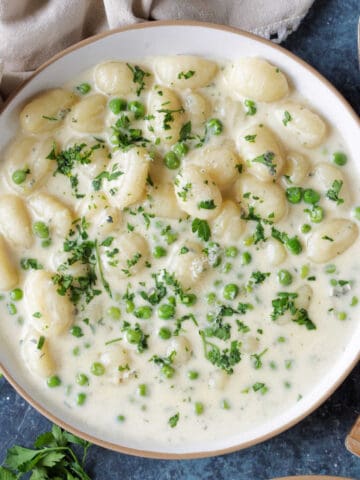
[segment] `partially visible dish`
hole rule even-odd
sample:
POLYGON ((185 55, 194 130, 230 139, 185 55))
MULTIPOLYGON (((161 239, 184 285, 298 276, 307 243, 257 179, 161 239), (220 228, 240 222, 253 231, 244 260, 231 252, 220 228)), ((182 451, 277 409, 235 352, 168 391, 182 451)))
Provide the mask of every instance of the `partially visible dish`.
POLYGON ((159 58, 126 62, 111 61, 67 84, 67 90, 56 89, 39 96, 22 109, 20 116, 25 136, 8 150, 4 167, 1 224, 5 250, 11 245, 16 264, 20 260, 22 272, 10 266, 3 272, 9 290, 6 344, 20 336, 11 319, 22 315, 25 326, 21 347, 29 368, 47 379, 49 388, 37 381, 37 394, 50 399, 53 408, 105 439, 132 447, 147 445, 151 453, 201 451, 204 445, 214 445, 261 430, 284 409, 290 412, 312 396, 313 385, 325 374, 334 356, 340 360, 356 328, 354 313, 358 307, 355 257, 359 195, 358 183, 347 178, 346 169, 357 166, 351 162, 351 149, 292 90, 280 68, 255 58, 227 63, 193 57, 159 58), (163 435, 153 442, 161 425, 163 435))

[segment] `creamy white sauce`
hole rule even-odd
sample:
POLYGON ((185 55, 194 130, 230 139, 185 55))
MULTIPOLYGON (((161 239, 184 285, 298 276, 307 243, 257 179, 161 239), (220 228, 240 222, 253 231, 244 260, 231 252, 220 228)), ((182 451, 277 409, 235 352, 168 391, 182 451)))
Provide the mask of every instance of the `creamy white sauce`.
MULTIPOLYGON (((317 264, 307 259, 306 242, 309 235, 301 232, 301 226, 306 223, 317 229, 322 223, 312 223, 304 209, 311 207, 304 202, 294 205, 287 202, 288 213, 274 227, 292 237, 297 234, 303 247, 301 255, 287 254, 279 266, 271 266, 266 248, 271 236, 271 225, 264 224, 266 241, 246 245, 247 240, 254 232, 257 222, 247 220, 244 231, 238 240, 227 243, 211 238, 220 244, 221 264, 215 267, 209 266, 190 290, 198 299, 191 307, 183 305, 171 286, 167 286, 167 295, 155 306, 140 297, 139 291, 151 293, 155 283, 150 274, 166 270, 171 273, 181 247, 195 243, 204 249, 207 245, 191 231, 192 218, 175 219, 143 216, 153 212, 151 201, 144 196, 119 214, 120 220, 104 234, 94 224, 88 227, 90 241, 97 238, 99 244, 106 239, 131 230, 144 237, 148 245, 150 267, 126 278, 111 273, 103 266, 105 280, 109 282, 112 298, 107 294, 96 264, 97 284, 102 293, 87 304, 80 300, 72 324, 81 327, 82 337, 73 336, 69 328, 57 336, 46 339, 55 363, 54 373, 62 382, 55 388, 49 388, 45 379, 35 374, 30 379, 60 411, 68 411, 107 439, 117 442, 139 443, 148 440, 160 446, 199 442, 232 435, 263 423, 289 408, 309 393, 343 351, 354 329, 360 306, 352 299, 360 297, 358 281, 360 266, 358 238, 345 252, 328 262, 317 264), (214 293, 219 303, 237 310, 239 302, 252 304, 253 308, 242 315, 237 312, 223 318, 223 322, 231 325, 231 340, 238 342, 242 360, 233 366, 234 373, 228 375, 205 358, 203 344, 199 331, 212 325, 205 316, 220 309, 206 300, 209 293, 214 293), (317 329, 311 330, 290 320, 287 324, 271 320, 272 302, 280 291, 294 292, 305 284, 313 289, 307 312, 317 329), (160 366, 149 360, 155 355, 169 358, 176 335, 165 341, 157 335, 161 326, 175 331, 177 318, 193 314, 198 326, 190 319, 183 322, 180 337, 186 337, 190 346, 189 359, 178 365, 176 355, 171 365, 175 370, 173 378, 164 378, 160 366), (104 363, 103 353, 110 349, 126 349, 128 358, 122 372, 111 373, 111 367, 105 365, 105 375, 96 376, 90 372, 93 362, 104 363), (148 337, 148 347, 140 354, 135 346, 127 342, 123 323, 137 324, 148 337), (145 306, 153 308, 150 319, 141 319, 126 311, 126 290, 134 294, 135 307, 145 306), (158 317, 157 310, 171 296, 177 297, 175 318, 163 320, 158 317), (237 284, 241 291, 232 302, 223 298, 223 287, 230 283, 237 284), (270 274, 263 282, 244 291, 240 288, 249 285, 251 274, 258 271, 270 274), (335 297, 331 279, 348 281, 351 289, 335 297), (277 279, 277 271, 287 269, 294 278, 290 286, 281 286, 277 279), (168 225, 178 238, 169 246, 161 233, 168 225), (157 259, 151 255, 157 245, 167 250, 164 257, 157 259), (115 320, 107 313, 110 306, 121 309, 121 317, 115 320), (224 250, 231 245, 238 248, 237 258, 227 257, 224 250), (75 379, 81 372, 89 378, 89 385, 79 385, 75 379), (240 264, 243 252, 250 252, 253 260, 247 265, 240 264), (178 412, 180 418, 173 429, 167 421, 178 412), (336 266, 334 274, 324 273, 328 263, 336 266), (198 379, 188 379, 188 371, 198 371, 198 379), (198 401, 204 406, 201 415, 194 412, 198 401), (239 332, 236 320, 243 322, 248 329, 239 332), (138 391, 139 385, 146 385, 146 396, 141 396, 138 391), (79 393, 87 394, 83 404, 77 405, 79 393), (261 354, 260 361, 255 369, 256 356, 261 354), (225 273, 227 263, 231 265, 231 270, 225 273)), ((281 142, 283 150, 300 152, 310 160, 309 173, 297 187, 313 188, 321 194, 319 205, 324 208, 326 221, 332 218, 352 218, 354 207, 360 205, 360 181, 355 161, 350 158, 345 166, 338 167, 345 179, 344 187, 351 200, 342 206, 325 198, 326 192, 312 173, 319 162, 331 163, 333 152, 347 150, 338 133, 327 122, 327 134, 320 146, 308 150, 281 128, 273 113, 283 100, 270 103, 256 102, 257 112, 254 116, 246 115, 242 99, 229 89, 220 70, 209 86, 197 89, 209 102, 210 110, 206 118, 219 118, 223 125, 223 134, 211 137, 203 147, 222 145, 227 139, 236 146, 242 132, 250 125, 263 124, 271 128, 281 142)), ((12 302, 9 291, 4 291, 0 302, 1 336, 22 356, 22 344, 34 312, 26 308, 26 299, 12 302), (9 314, 9 305, 16 306, 16 314, 9 314)), ((30 248, 17 247, 9 243, 12 257, 19 270, 18 288, 22 289, 31 271, 19 268, 20 258, 35 258, 46 270, 55 274, 57 268, 64 260, 63 239, 54 233, 55 225, 49 222, 52 244, 44 249, 37 237, 30 248)), ((106 107, 103 129, 93 134, 78 134, 68 121, 52 132, 36 135, 41 139, 51 136, 64 151, 72 138, 78 143, 101 138, 111 154, 111 127, 118 117, 106 107)), ((74 219, 81 216, 80 204, 85 200, 75 198, 68 177, 50 174, 37 191, 53 195, 72 210, 74 219)), ((172 182, 178 171, 164 168, 162 157, 171 147, 152 144, 157 156, 151 162, 149 174, 155 186, 160 182, 172 182)), ((78 191, 90 200, 94 194, 92 181, 104 168, 92 173, 91 164, 75 168, 79 178, 78 191)), ((97 92, 92 69, 64 87, 71 90, 84 81, 91 85, 91 91, 84 98, 97 92)), ((161 81, 151 75, 141 95, 113 95, 147 104, 150 86, 161 81)), ((0 166, 0 194, 15 194, 5 177, 9 163, 0 166)), ((222 350, 230 347, 230 341, 206 337, 222 350)), ((143 136, 150 139, 145 119, 131 124, 143 130, 143 136)), ((139 62, 143 69, 153 73, 153 58, 139 62)), ((305 105, 305 101, 292 90, 287 98, 305 105)), ((182 160, 183 167, 195 153, 194 141, 189 141, 193 148, 182 160)), ((224 198, 234 198, 232 185, 222 193, 224 198)), ((176 90, 184 101, 190 90, 176 90)), ((285 188, 291 186, 283 177, 277 182, 285 188)), ((32 212, 31 223, 40 219, 32 212)), ((192 118, 185 115, 182 124, 192 118)), ((202 125, 196 132, 204 132, 202 125)))

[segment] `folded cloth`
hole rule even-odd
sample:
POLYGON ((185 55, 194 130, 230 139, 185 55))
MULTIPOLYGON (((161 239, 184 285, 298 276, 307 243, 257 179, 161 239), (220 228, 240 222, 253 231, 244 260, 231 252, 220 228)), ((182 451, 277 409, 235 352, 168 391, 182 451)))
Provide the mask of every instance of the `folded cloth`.
POLYGON ((56 53, 82 39, 106 30, 138 22, 175 19, 194 20, 224 24, 237 27, 280 42, 298 27, 314 0, 134 0, 0 0, 0 70, 3 74, 0 93, 5 97, 36 68, 56 53))

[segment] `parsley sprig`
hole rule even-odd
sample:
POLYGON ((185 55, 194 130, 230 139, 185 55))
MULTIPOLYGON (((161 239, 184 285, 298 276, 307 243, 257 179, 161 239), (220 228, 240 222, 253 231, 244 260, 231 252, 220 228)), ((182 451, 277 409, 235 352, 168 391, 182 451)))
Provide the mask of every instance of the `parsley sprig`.
POLYGON ((62 429, 54 424, 51 431, 43 433, 37 437, 33 449, 16 445, 9 449, 3 466, 0 467, 0 478, 3 480, 17 480, 23 478, 28 478, 27 473, 32 473, 31 478, 34 480, 45 480, 49 479, 68 480, 92 480, 85 471, 84 466, 88 450, 91 444, 62 429), (80 446, 83 450, 83 455, 81 460, 78 459, 72 445, 80 446))

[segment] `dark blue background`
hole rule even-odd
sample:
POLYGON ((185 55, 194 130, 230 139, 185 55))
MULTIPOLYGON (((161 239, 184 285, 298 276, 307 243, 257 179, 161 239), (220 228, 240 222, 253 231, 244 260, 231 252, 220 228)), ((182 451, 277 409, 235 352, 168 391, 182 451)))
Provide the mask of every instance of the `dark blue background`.
MULTIPOLYGON (((300 474, 329 474, 360 479, 360 460, 346 451, 344 444, 345 437, 360 411, 360 366, 358 366, 332 397, 314 413, 293 428, 273 439, 246 450, 223 456, 205 459, 180 461, 166 461, 143 459, 111 452, 95 446, 90 450, 88 468, 94 480, 127 479, 142 480, 189 479, 264 480, 280 476, 300 474)), ((312 65, 336 86, 352 105, 355 110, 360 114, 360 78, 357 59, 357 23, 360 12, 360 0, 317 0, 300 27, 283 45, 312 65)), ((30 446, 37 434, 50 428, 50 423, 19 397, 5 380, 0 379, 0 463, 4 457, 7 449, 14 444, 30 446)))

